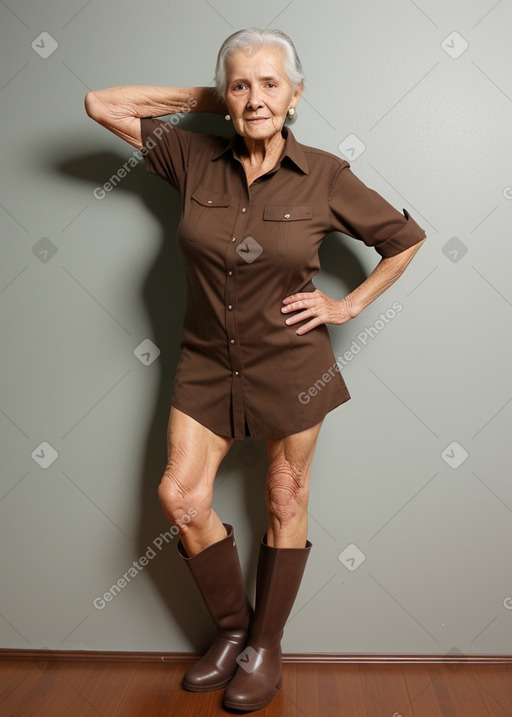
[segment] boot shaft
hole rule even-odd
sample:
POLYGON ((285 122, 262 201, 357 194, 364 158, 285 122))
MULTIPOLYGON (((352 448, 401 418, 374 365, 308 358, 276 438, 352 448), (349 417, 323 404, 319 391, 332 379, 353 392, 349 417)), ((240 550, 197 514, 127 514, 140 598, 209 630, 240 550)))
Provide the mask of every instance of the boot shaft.
POLYGON ((265 536, 261 543, 258 563, 256 593, 256 610, 251 626, 249 644, 263 648, 270 648, 280 643, 285 625, 291 611, 297 595, 312 545, 308 540, 305 548, 275 548, 267 545, 265 536))
POLYGON ((188 557, 181 542, 178 543, 178 551, 185 561, 199 590, 210 615, 218 630, 247 630, 252 616, 252 609, 242 573, 233 529, 231 525, 224 524, 227 531, 226 538, 211 545, 193 557, 188 557))

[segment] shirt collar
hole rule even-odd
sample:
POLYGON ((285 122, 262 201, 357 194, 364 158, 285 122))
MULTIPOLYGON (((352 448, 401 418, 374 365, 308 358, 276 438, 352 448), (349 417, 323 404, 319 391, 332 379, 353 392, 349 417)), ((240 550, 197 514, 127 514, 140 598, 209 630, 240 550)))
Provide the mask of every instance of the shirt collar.
MULTIPOLYGON (((309 174, 309 169, 305 153, 300 143, 295 138, 293 134, 289 128, 284 127, 282 133, 285 140, 285 144, 276 166, 278 169, 286 157, 300 170, 305 174, 309 174)), ((235 134, 224 147, 216 151, 212 156, 212 160, 215 160, 230 150, 235 158, 240 151, 243 141, 241 135, 235 134)))

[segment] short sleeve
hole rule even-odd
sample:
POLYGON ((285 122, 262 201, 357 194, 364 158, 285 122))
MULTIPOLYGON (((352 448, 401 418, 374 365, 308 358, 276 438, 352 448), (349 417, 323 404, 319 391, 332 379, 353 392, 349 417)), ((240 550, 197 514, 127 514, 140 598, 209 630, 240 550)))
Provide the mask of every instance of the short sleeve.
POLYGON ((141 133, 146 172, 159 176, 168 182, 181 193, 190 159, 191 139, 191 132, 177 128, 169 122, 152 118, 141 118, 141 133))
POLYGON ((329 193, 329 202, 333 224, 332 229, 346 234, 364 242, 368 246, 373 246, 383 259, 393 256, 414 245, 426 237, 426 233, 403 208, 403 215, 375 191, 369 188, 353 174, 348 163, 343 162, 333 179, 329 193))

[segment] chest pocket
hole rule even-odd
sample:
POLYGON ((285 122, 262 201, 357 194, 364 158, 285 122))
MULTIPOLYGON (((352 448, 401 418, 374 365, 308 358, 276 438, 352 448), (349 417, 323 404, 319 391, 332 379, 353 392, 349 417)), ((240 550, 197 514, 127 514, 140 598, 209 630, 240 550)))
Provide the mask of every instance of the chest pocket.
POLYGON ((190 205, 191 212, 190 219, 187 223, 187 229, 186 236, 189 241, 204 241, 205 235, 215 232, 229 233, 228 210, 231 204, 231 195, 226 193, 220 193, 199 185, 191 196, 191 201, 190 205))
POLYGON ((263 221, 269 222, 268 226, 276 237, 276 250, 278 255, 285 257, 289 249, 289 239, 299 228, 296 222, 306 222, 306 224, 300 226, 301 233, 307 230, 307 222, 312 219, 312 209, 310 205, 272 205, 268 204, 264 206, 263 221))

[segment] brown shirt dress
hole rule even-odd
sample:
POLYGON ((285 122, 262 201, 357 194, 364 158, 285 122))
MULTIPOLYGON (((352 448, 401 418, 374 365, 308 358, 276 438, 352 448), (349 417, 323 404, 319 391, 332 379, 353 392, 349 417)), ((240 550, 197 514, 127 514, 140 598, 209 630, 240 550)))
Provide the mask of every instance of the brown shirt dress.
POLYGON ((426 234, 405 210, 402 214, 352 174, 349 163, 327 152, 298 143, 289 129, 284 128, 285 146, 276 166, 249 186, 239 157, 244 141, 238 134, 231 139, 189 132, 156 118, 141 119, 146 171, 166 179, 182 196, 182 213, 177 235, 185 266, 187 299, 180 359, 173 384, 172 405, 216 433, 237 439, 281 437, 305 430, 322 420, 329 411, 351 398, 333 353, 327 328, 324 324, 299 337, 295 332, 299 325, 286 326, 282 299, 293 293, 316 290, 312 280, 320 269, 318 250, 325 236, 332 231, 342 232, 374 247, 381 257, 391 257, 422 240, 426 234))

